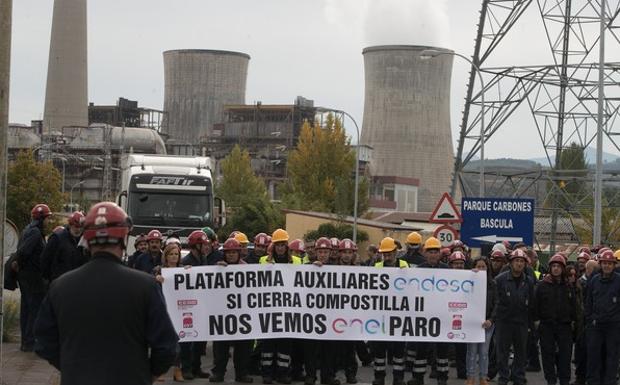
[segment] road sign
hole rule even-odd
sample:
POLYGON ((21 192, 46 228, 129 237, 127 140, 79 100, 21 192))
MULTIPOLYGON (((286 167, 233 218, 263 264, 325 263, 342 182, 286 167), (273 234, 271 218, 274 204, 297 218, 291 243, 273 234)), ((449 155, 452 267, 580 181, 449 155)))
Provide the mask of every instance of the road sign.
POLYGON ((463 198, 461 207, 463 222, 461 226, 461 240, 471 247, 478 247, 485 243, 491 244, 507 240, 512 243, 522 242, 531 246, 533 242, 534 224, 534 200, 530 199, 471 198, 463 198))
POLYGON ((458 240, 457 230, 451 226, 447 225, 443 225, 435 229, 433 236, 440 241, 442 247, 449 247, 457 238, 458 240))
POLYGON ((462 222, 462 218, 452 199, 448 193, 444 193, 431 215, 428 222, 437 223, 453 223, 462 222))

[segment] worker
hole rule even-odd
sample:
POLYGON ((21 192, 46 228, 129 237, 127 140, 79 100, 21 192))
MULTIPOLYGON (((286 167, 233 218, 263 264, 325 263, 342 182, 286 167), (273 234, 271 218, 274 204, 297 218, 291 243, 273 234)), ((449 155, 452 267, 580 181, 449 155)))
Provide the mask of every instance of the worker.
POLYGON ((138 270, 151 274, 154 268, 161 265, 162 247, 162 242, 163 238, 162 234, 159 230, 153 229, 147 235, 148 248, 146 252, 140 255, 136 258, 135 267, 138 270))
POLYGON ((249 240, 246 234, 242 232, 237 232, 237 233, 234 237, 240 244, 241 245, 241 249, 240 251, 242 259, 248 258, 247 257, 249 252, 248 248, 249 242, 249 240))
POLYGON ((409 265, 413 267, 418 265, 424 262, 424 258, 420 251, 420 249, 422 242, 422 236, 416 231, 409 233, 406 239, 406 253, 400 258, 405 260, 409 265))
POLYGON ((87 262, 88 258, 85 249, 79 244, 83 229, 85 215, 82 212, 76 211, 69 217, 68 224, 60 230, 54 232, 48 237, 46 246, 41 255, 41 266, 43 278, 51 282, 67 272, 73 270, 87 262))

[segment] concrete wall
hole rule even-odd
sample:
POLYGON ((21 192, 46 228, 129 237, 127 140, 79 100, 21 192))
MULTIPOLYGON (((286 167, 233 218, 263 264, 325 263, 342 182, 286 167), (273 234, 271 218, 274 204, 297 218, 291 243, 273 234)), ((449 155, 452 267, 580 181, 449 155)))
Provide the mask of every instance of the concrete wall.
POLYGON ((166 113, 163 126, 167 128, 170 138, 195 143, 211 135, 214 123, 221 123, 223 119, 223 106, 227 104, 245 104, 245 95, 248 65, 250 56, 246 54, 236 52, 205 50, 175 50, 164 52, 164 72, 165 82, 164 109, 166 113))
POLYGON ((67 126, 88 126, 87 53, 87 0, 55 0, 54 7, 49 56, 46 95, 44 113, 44 130, 57 129, 67 126))
POLYGON ((452 55, 443 55, 425 60, 420 58, 420 53, 426 49, 449 52, 443 49, 419 46, 377 46, 367 48, 363 51, 365 67, 365 101, 361 143, 373 147, 373 160, 371 164, 371 172, 373 176, 399 176, 419 179, 418 211, 425 212, 432 211, 443 192, 449 191, 453 166, 453 148, 450 121, 450 85, 452 66, 452 55))

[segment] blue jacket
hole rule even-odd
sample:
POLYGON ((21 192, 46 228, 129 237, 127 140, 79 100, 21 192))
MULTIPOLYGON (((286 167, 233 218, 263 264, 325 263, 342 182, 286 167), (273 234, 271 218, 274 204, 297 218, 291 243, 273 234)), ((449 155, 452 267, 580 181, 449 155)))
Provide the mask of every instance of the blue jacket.
POLYGON ((43 235, 42 224, 39 220, 33 220, 24 230, 18 244, 16 253, 20 271, 24 271, 41 272, 40 261, 40 256, 46 245, 45 239, 43 235))
POLYGON ((161 254, 154 259, 150 252, 146 250, 146 252, 140 255, 136 259, 134 268, 141 271, 151 274, 156 266, 161 266, 161 254))
POLYGON ((495 288, 496 292, 495 299, 495 305, 492 316, 492 321, 497 322, 504 322, 531 326, 535 319, 535 281, 530 275, 523 272, 519 282, 513 276, 512 271, 508 270, 498 275, 495 279, 495 288))
POLYGON ((587 325, 594 326, 598 324, 620 323, 620 274, 613 272, 610 277, 604 278, 602 274, 593 275, 588 282, 585 305, 585 316, 587 325))
POLYGON ((78 246, 79 238, 73 237, 67 227, 52 234, 48 239, 47 244, 41 255, 41 266, 43 277, 51 281, 57 278, 63 274, 80 266, 87 262, 88 259, 82 247, 78 246))

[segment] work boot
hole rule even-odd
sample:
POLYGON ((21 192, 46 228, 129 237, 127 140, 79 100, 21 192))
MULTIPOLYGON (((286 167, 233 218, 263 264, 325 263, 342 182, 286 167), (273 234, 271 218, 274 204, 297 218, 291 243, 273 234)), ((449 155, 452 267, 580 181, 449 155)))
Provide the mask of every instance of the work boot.
POLYGON ((372 385, 385 385, 385 378, 383 377, 374 377, 376 378, 372 381, 372 385))
POLYGON ((433 368, 432 368, 431 372, 429 376, 430 379, 436 379, 438 376, 437 370, 433 368))
POLYGON ((184 379, 189 380, 193 380, 195 378, 192 372, 187 370, 182 370, 182 374, 184 379))
POLYGON ((209 378, 209 382, 214 383, 219 383, 224 382, 224 376, 221 374, 215 374, 215 373, 209 378))
POLYGON ((487 378, 483 377, 481 378, 480 379, 480 385, 489 385, 489 380, 487 378))
MULTIPOLYGON (((475 381, 475 379, 470 377, 471 378, 467 378, 466 382, 465 380, 465 385, 474 385, 475 381)), ((481 385, 482 385, 482 379, 481 381, 481 385)))
POLYGON ((177 367, 174 367, 173 374, 173 380, 176 382, 184 382, 184 377, 183 377, 181 368, 177 367))
POLYGON ((242 383, 253 383, 253 379, 251 376, 247 375, 243 375, 241 376, 236 376, 235 381, 235 382, 242 383))
POLYGON ((262 383, 268 385, 273 383, 273 378, 269 376, 263 376, 263 380, 262 383))
POLYGON ((194 378, 209 378, 210 376, 210 374, 206 372, 202 371, 202 369, 197 370, 193 371, 193 374, 194 378))

